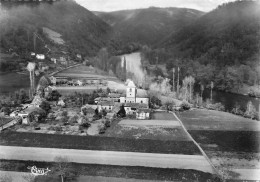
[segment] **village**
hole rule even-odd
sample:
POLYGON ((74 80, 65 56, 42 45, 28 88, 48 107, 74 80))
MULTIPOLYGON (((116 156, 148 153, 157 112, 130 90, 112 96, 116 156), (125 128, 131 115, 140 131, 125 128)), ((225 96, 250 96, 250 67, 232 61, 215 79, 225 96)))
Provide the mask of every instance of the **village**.
POLYGON ((62 96, 57 90, 58 86, 69 87, 75 87, 80 86, 85 88, 98 85, 107 86, 107 81, 100 78, 85 79, 85 84, 82 84, 82 79, 74 79, 74 82, 66 77, 52 76, 48 77, 46 76, 41 79, 46 81, 44 88, 38 84, 36 94, 33 98, 32 102, 27 104, 22 104, 20 110, 13 111, 9 116, 16 119, 17 121, 16 131, 21 132, 31 132, 52 134, 56 133, 61 134, 92 135, 103 134, 108 126, 109 128, 111 124, 116 118, 130 118, 133 120, 147 120, 151 119, 152 109, 149 108, 149 98, 145 90, 138 89, 132 80, 128 80, 125 84, 126 88, 124 92, 118 92, 107 87, 103 91, 101 87, 93 98, 94 104, 87 104, 79 106, 74 103, 75 101, 68 99, 68 96, 62 96))

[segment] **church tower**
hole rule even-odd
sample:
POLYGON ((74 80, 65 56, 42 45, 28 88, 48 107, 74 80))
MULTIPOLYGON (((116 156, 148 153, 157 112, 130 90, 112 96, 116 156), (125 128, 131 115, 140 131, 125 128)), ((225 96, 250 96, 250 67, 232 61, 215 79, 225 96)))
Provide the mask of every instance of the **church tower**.
POLYGON ((126 102, 132 103, 136 103, 136 96, 137 90, 135 85, 133 81, 129 81, 128 86, 127 84, 126 95, 126 102))

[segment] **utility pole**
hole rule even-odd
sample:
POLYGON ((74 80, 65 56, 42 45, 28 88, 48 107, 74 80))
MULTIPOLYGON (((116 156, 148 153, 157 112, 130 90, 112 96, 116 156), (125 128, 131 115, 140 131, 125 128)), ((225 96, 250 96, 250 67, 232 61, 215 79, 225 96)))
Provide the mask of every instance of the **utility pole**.
POLYGON ((180 88, 179 83, 179 74, 180 68, 178 66, 178 73, 177 86, 177 98, 179 98, 179 86, 180 88))
POLYGON ((214 84, 211 80, 211 103, 212 101, 212 90, 214 86, 214 84))
POLYGON ((36 34, 34 32, 33 36, 33 40, 34 52, 36 52, 36 34))

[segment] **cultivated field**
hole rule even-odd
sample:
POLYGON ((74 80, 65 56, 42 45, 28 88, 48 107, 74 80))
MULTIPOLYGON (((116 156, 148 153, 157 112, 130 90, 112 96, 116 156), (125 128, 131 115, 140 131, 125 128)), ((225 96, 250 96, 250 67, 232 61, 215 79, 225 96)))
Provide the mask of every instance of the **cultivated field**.
POLYGON ((233 130, 244 131, 260 131, 260 122, 253 120, 248 119, 243 117, 234 115, 229 113, 210 110, 202 109, 198 109, 194 110, 188 111, 180 113, 180 117, 187 130, 228 130, 235 131, 233 130))
POLYGON ((58 148, 71 149, 94 150, 116 151, 135 152, 155 153, 176 154, 200 155, 199 149, 190 141, 169 141, 155 140, 145 139, 139 140, 127 138, 103 137, 92 136, 60 135, 54 134, 28 133, 24 133, 7 131, 0 133, 0 145, 16 146, 33 147, 58 148))
POLYGON ((259 122, 248 119, 228 113, 216 111, 202 110, 193 110, 180 113, 180 118, 190 134, 196 140, 206 153, 214 165, 218 168, 223 171, 228 178, 239 179, 259 180, 258 176, 255 175, 260 168, 260 127, 259 122))
MULTIPOLYGON (((145 167, 131 166, 122 166, 108 165, 88 164, 84 164, 72 163, 72 168, 79 172, 80 177, 78 181, 83 182, 87 181, 100 182, 106 181, 107 182, 143 182, 154 181, 158 182, 163 181, 179 181, 188 182, 192 181, 209 182, 220 182, 220 180, 211 174, 196 170, 182 169, 158 168, 145 167)), ((17 161, 13 160, 9 161, 4 160, 0 160, 0 170, 11 171, 15 171, 28 172, 27 166, 38 166, 42 168, 47 168, 48 166, 51 170, 54 163, 48 162, 24 161, 17 161)), ((57 181, 57 179, 55 180, 49 179, 49 181, 57 181)), ((17 172, 16 174, 11 176, 18 176, 17 172)))

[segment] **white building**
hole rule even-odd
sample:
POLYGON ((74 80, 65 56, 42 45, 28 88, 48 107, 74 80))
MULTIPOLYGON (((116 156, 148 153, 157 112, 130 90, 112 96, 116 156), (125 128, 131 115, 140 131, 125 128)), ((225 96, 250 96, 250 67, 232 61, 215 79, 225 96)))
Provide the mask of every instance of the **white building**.
POLYGON ((120 103, 137 103, 144 104, 148 105, 149 103, 149 99, 145 91, 139 90, 138 91, 133 81, 129 81, 127 86, 126 93, 126 97, 120 97, 120 103))
POLYGON ((45 55, 41 54, 37 54, 36 57, 36 58, 40 60, 44 60, 45 59, 45 55))

